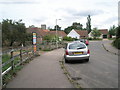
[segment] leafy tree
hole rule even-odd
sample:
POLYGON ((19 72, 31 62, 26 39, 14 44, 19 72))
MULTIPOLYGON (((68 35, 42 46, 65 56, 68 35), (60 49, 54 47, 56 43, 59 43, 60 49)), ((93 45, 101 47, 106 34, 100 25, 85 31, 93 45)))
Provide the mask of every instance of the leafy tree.
POLYGON ((116 29, 116 37, 117 39, 120 38, 120 27, 119 25, 116 29))
POLYGON ((57 30, 60 31, 61 29, 62 28, 58 25, 55 25, 54 28, 55 29, 53 29, 49 27, 47 28, 51 31, 56 31, 56 26, 57 28, 57 30))
POLYGON ((101 33, 99 32, 97 28, 94 28, 91 33, 91 34, 95 40, 97 37, 100 37, 101 33))
POLYGON ((83 25, 79 23, 75 22, 71 25, 73 26, 68 26, 68 27, 64 29, 66 30, 64 30, 67 35, 72 29, 80 30, 83 30, 83 25))
POLYGON ((61 30, 61 27, 58 25, 55 25, 54 30, 56 30, 56 27, 59 32, 61 30))
POLYGON ((120 27, 119 25, 116 29, 116 38, 113 42, 112 45, 113 43, 113 47, 114 46, 119 49, 120 49, 120 27))
POLYGON ((73 26, 68 26, 70 27, 65 28, 64 32, 67 34, 73 29, 74 29, 73 26))
POLYGON ((17 21, 13 21, 8 19, 4 20, 2 22, 2 35, 3 33, 2 38, 3 43, 7 42, 8 44, 9 42, 9 46, 12 46, 14 42, 19 42, 21 45, 21 43, 25 44, 26 36, 26 28, 24 23, 22 23, 22 20, 17 21))
POLYGON ((56 41, 57 38, 58 41, 58 36, 56 37, 56 35, 47 35, 43 37, 44 40, 51 41, 56 41))
POLYGON ((109 33, 110 37, 112 37, 112 34, 113 36, 116 35, 116 28, 114 24, 111 28, 110 26, 109 33))
POLYGON ((72 24, 72 25, 74 29, 81 30, 82 30, 83 25, 79 23, 75 22, 72 24))
POLYGON ((88 31, 89 34, 91 31, 91 19, 89 14, 87 18, 86 28, 88 31))

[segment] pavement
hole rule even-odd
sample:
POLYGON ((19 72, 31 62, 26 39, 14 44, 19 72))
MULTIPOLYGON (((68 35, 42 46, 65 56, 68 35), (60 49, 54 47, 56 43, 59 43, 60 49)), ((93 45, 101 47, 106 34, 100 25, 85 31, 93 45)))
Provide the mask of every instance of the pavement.
POLYGON ((62 69, 61 68, 59 61, 62 60, 63 56, 63 49, 56 49, 58 50, 49 51, 51 52, 46 52, 42 54, 38 57, 33 60, 28 64, 26 64, 23 68, 23 69, 18 72, 16 77, 11 81, 10 81, 6 87, 7 88, 74 88, 73 84, 70 83, 70 82, 65 75, 62 69))
POLYGON ((104 39, 102 44, 106 51, 107 51, 116 55, 119 55, 118 49, 113 46, 112 45, 113 40, 109 40, 105 39, 105 41, 104 39))

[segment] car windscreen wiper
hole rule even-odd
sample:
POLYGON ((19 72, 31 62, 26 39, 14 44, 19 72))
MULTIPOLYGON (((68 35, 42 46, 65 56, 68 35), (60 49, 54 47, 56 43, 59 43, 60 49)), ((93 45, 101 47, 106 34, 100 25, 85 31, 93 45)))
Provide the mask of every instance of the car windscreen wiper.
POLYGON ((77 49, 82 49, 86 47, 84 47, 77 47, 77 49))

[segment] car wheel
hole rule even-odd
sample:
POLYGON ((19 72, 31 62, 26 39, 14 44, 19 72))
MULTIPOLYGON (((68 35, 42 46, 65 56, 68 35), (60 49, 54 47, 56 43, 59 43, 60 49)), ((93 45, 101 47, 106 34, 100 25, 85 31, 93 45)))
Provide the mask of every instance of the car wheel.
POLYGON ((65 63, 68 63, 68 61, 69 60, 65 59, 65 63))
POLYGON ((87 62, 89 62, 89 59, 86 59, 87 62))

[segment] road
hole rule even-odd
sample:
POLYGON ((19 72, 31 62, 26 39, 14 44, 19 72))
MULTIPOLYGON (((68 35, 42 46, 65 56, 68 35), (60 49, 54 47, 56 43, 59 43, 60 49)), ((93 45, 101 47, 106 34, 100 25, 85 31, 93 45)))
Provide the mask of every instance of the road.
POLYGON ((118 88, 118 56, 108 52, 104 50, 103 45, 102 47, 102 43, 106 43, 106 41, 92 41, 88 47, 89 47, 91 53, 90 54, 90 61, 88 62, 83 62, 71 63, 65 64, 66 67, 70 73, 72 77, 78 77, 82 79, 78 80, 79 84, 84 88, 118 88))

